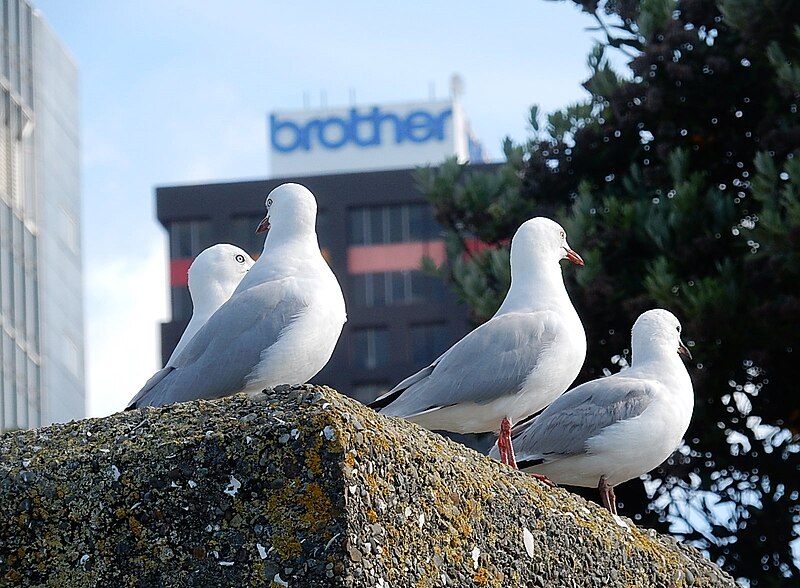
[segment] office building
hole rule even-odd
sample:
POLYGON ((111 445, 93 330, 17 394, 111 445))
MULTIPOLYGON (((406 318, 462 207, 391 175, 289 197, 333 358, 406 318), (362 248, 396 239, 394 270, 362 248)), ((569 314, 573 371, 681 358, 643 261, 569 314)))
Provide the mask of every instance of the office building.
POLYGON ((79 118, 77 67, 41 16, 26 0, 0 0, 0 179, 0 431, 34 427, 52 423, 85 417, 84 351, 80 225, 79 118))

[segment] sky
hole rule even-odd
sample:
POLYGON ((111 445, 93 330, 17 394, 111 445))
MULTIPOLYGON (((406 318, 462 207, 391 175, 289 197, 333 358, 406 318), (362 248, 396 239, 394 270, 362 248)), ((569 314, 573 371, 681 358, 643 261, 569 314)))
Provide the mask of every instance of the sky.
POLYGON ((525 140, 530 106, 537 103, 547 113, 588 97, 581 84, 589 74, 586 59, 596 34, 587 30, 594 22, 568 1, 510 0, 495 3, 445 0, 400 3, 297 1, 113 0, 32 0, 78 65, 80 78, 82 174, 82 223, 88 416, 104 416, 120 410, 160 365, 159 323, 169 320, 167 234, 155 218, 154 190, 156 186, 269 178, 267 119, 270 111, 326 106, 364 105, 446 98, 452 74, 459 74, 465 86, 460 102, 492 160, 500 160, 502 139, 525 140))

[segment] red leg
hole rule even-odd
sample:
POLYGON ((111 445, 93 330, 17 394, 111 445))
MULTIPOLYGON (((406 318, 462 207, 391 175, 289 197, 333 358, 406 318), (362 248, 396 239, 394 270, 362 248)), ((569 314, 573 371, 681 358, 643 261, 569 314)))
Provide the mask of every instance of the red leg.
POLYGON ((498 439, 498 447, 500 454, 501 462, 512 467, 513 469, 517 469, 511 438, 511 421, 505 416, 501 423, 500 432, 498 439))
POLYGON ((528 474, 538 480, 547 485, 551 487, 557 487, 556 483, 552 481, 545 475, 532 472, 528 472, 528 474))
POLYGON ((610 511, 613 515, 617 515, 616 500, 613 486, 607 484, 606 478, 603 474, 600 479, 598 485, 602 505, 610 511))

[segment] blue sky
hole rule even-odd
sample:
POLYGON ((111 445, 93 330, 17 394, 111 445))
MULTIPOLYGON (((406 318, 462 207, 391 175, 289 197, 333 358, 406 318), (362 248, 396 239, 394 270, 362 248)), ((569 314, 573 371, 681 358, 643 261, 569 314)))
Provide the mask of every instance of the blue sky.
POLYGON ((159 322, 168 320, 166 233, 155 219, 154 186, 258 178, 269 176, 266 118, 271 110, 303 108, 306 94, 312 107, 319 107, 323 93, 328 107, 349 105, 353 93, 358 104, 426 100, 433 86, 437 98, 446 98, 450 77, 457 72, 465 82, 462 103, 476 133, 494 159, 500 158, 502 138, 526 139, 528 107, 536 103, 548 112, 587 97, 580 84, 587 76, 586 56, 592 46, 591 19, 569 3, 535 0, 486 3, 447 0, 399 3, 298 1, 294 2, 114 0, 32 0, 75 59, 80 71, 84 273, 86 321, 86 361, 90 416, 102 416, 120 410, 159 366, 159 322))

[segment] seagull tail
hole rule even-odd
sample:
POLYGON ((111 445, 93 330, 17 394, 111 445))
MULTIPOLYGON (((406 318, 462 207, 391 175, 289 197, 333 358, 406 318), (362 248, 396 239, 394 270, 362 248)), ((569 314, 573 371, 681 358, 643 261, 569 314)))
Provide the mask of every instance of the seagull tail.
POLYGON ((400 396, 405 390, 405 388, 401 388, 392 390, 378 397, 367 405, 370 408, 377 411, 381 410, 390 404, 400 396))
POLYGON ((151 405, 150 398, 160 382, 161 382, 176 368, 169 366, 158 371, 147 381, 143 387, 129 403, 124 410, 132 410, 139 407, 151 405))

